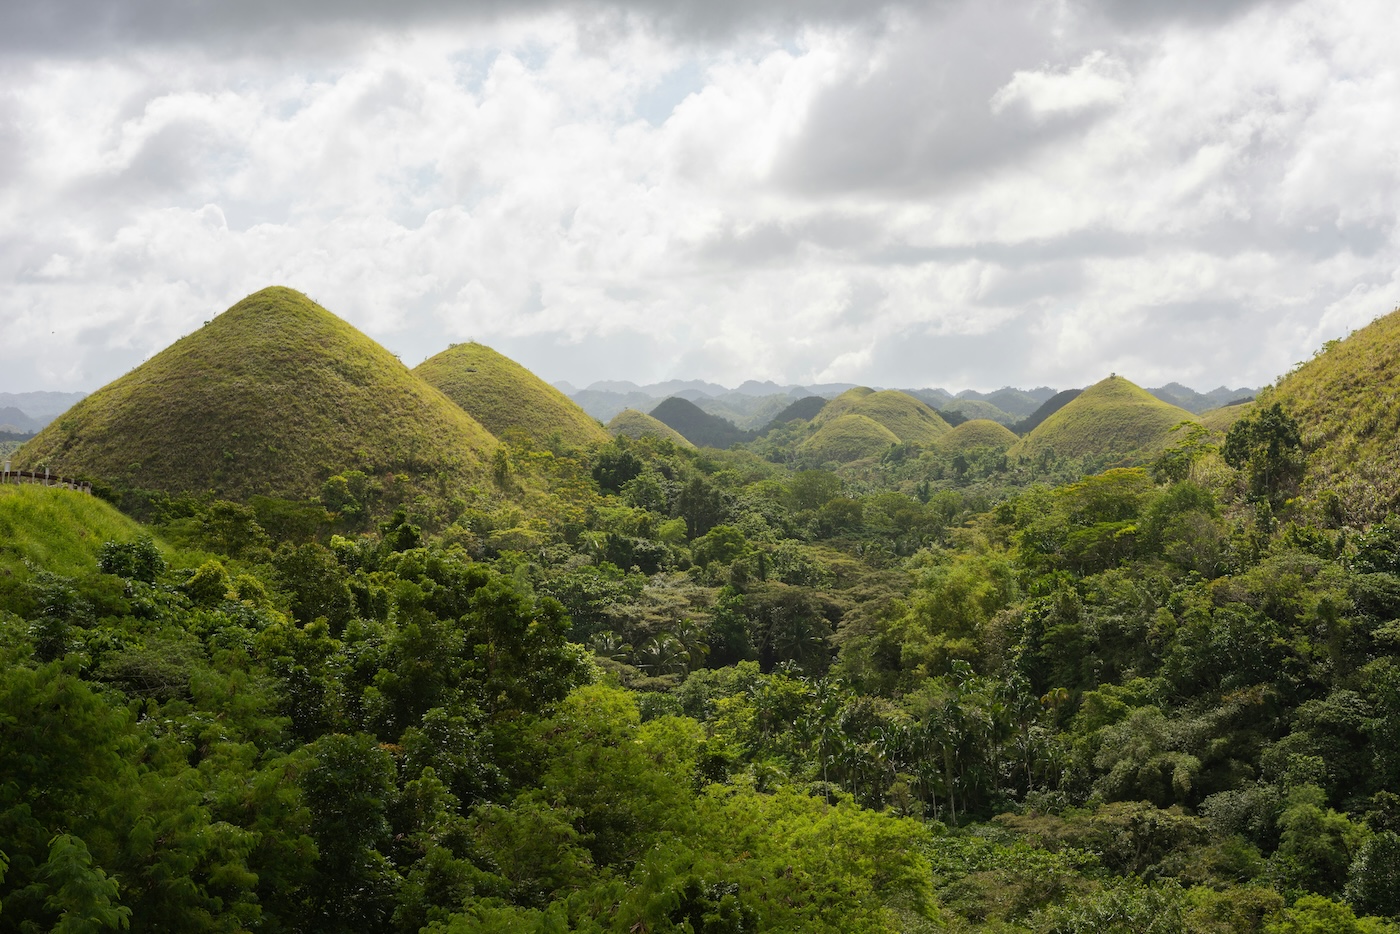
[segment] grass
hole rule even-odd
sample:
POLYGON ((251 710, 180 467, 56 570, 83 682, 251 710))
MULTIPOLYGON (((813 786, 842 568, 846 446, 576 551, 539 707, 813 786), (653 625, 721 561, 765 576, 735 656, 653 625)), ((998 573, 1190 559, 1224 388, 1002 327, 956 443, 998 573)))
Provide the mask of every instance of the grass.
POLYGON ((1400 358, 1400 311, 1378 319, 1343 340, 1329 342, 1309 361, 1281 379, 1276 386, 1259 394, 1260 407, 1279 402, 1298 421, 1309 460, 1302 493, 1310 499, 1330 490, 1339 498, 1346 520, 1356 525, 1372 522, 1400 508, 1400 376, 1395 365, 1400 358))
POLYGON ((1249 402, 1240 404, 1224 406, 1204 412, 1198 417, 1202 424, 1214 431, 1222 433, 1228 432, 1235 422, 1254 409, 1255 403, 1249 402))
POLYGON ((522 431, 539 444, 557 433, 564 444, 579 447, 606 442, 610 437, 603 427, 564 394, 546 383, 520 364, 479 343, 470 342, 456 345, 419 364, 412 372, 439 390, 499 438, 514 430, 522 431))
POLYGON ((975 419, 958 425, 941 437, 935 445, 938 450, 954 453, 979 448, 993 448, 1003 451, 1007 450, 1019 441, 1016 435, 1003 425, 987 419, 975 419))
POLYGON ((614 417, 607 425, 607 430, 612 436, 625 435, 632 438, 652 436, 669 440, 681 447, 694 448, 693 444, 667 425, 645 413, 632 409, 627 409, 614 417))
POLYGON ((892 445, 899 443, 900 438, 888 428, 866 415, 851 413, 824 421, 817 430, 798 447, 798 454, 816 463, 838 462, 845 463, 880 455, 892 445))
POLYGON ((874 394, 874 390, 867 387, 855 387, 840 394, 826 403, 811 421, 816 422, 829 421, 850 412, 865 398, 874 394))
POLYGON ((872 393, 859 400, 851 411, 869 418, 879 423, 895 435, 901 442, 930 445, 950 430, 948 424, 927 404, 905 393, 893 390, 887 390, 872 393))
POLYGON ((1185 410, 1161 401, 1126 379, 1115 375, 1089 387, 1039 425, 1008 451, 1009 455, 1020 460, 1033 461, 1045 456, 1094 462, 1106 467, 1143 463, 1160 453, 1171 440, 1170 430, 1182 421, 1197 421, 1196 417, 1185 410))
POLYGON ((96 479, 115 487, 194 493, 209 491, 234 499, 259 494, 296 498, 315 495, 326 476, 353 468, 381 477, 405 475, 445 496, 481 477, 497 440, 444 395, 418 378, 388 351, 299 292, 274 286, 249 296, 121 378, 86 397, 19 450, 15 468, 47 467, 59 474, 96 479))
POLYGON ((68 576, 95 571, 99 549, 106 540, 133 542, 151 533, 98 497, 73 491, 27 484, 0 485, 0 577, 28 578, 30 566, 68 576))

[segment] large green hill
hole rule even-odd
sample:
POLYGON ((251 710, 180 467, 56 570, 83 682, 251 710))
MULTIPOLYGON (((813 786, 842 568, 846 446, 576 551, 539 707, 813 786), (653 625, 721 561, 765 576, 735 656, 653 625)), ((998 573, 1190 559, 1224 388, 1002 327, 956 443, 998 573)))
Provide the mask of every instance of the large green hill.
POLYGON ((474 342, 455 345, 420 364, 412 372, 441 391, 498 438, 513 430, 521 431, 537 442, 544 442, 556 433, 567 444, 580 446, 607 441, 609 436, 600 424, 560 391, 544 382, 523 366, 490 348, 474 342))
POLYGON ((1013 457, 1031 461, 1049 455, 1062 459, 1086 459, 1099 467, 1143 462, 1163 450, 1169 441, 1171 428, 1183 421, 1198 420, 1191 413, 1157 399, 1125 378, 1114 375, 1086 389, 1035 428, 1007 452, 1013 457))
POLYGON ((57 474, 92 478, 114 486, 180 493, 210 491, 232 498, 261 494, 299 498, 315 494, 329 475, 354 468, 371 475, 434 479, 435 485, 460 486, 474 481, 497 442, 478 422, 416 376, 384 348, 298 291, 274 286, 251 295, 125 375, 80 401, 22 448, 15 457, 17 469, 47 466, 57 474))
POLYGON ((1377 320, 1343 340, 1330 342, 1311 360, 1279 381, 1275 387, 1259 394, 1261 408, 1278 401, 1298 421, 1309 460, 1303 492, 1311 496, 1330 489, 1340 497, 1350 520, 1361 523, 1378 519, 1400 506, 1400 393, 1400 310, 1377 320))

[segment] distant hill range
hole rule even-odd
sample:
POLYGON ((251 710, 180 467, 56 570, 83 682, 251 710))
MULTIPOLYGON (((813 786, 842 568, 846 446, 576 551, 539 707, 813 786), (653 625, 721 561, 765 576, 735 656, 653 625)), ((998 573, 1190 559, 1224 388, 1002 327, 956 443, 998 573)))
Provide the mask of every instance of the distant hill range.
MULTIPOLYGON (((553 385, 593 418, 604 423, 626 409, 652 413, 667 398, 683 399, 706 413, 729 422, 737 431, 762 433, 770 427, 800 418, 810 420, 824 403, 858 387, 847 383, 783 385, 770 381, 748 381, 733 389, 702 380, 672 380, 643 386, 629 381, 599 381, 581 389, 563 381, 553 385)), ((996 422, 1023 436, 1074 396, 1042 385, 1032 389, 1004 388, 990 392, 967 390, 953 393, 941 388, 905 388, 897 390, 929 405, 951 426, 979 418, 996 422)), ((1256 390, 1246 387, 1232 389, 1224 386, 1202 393, 1175 382, 1144 390, 1160 400, 1197 415, 1234 402, 1252 398, 1256 390)))
POLYGON ((62 392, 36 391, 20 393, 0 393, 0 432, 15 434, 26 434, 37 432, 87 394, 79 392, 62 392))

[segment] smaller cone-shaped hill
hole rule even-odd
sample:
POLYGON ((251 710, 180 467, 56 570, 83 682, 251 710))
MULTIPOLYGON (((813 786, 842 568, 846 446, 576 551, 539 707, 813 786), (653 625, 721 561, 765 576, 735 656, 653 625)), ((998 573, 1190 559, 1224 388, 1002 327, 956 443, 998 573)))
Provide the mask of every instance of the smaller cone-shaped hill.
POLYGON ((1143 462, 1160 453, 1171 440, 1170 430, 1183 421, 1197 421, 1196 417, 1185 410, 1161 401, 1126 379, 1114 375, 1086 389, 1045 420, 1008 451, 1012 457, 1030 460, 1049 454, 1066 459, 1084 459, 1103 467, 1143 462))
POLYGON ((471 342, 455 345, 420 364, 412 372, 441 391, 498 438, 513 430, 522 431, 537 443, 542 443, 557 433, 566 444, 577 446, 606 442, 609 436, 602 426, 565 395, 513 360, 480 343, 471 342))
POLYGON ((316 495, 327 476, 353 468, 372 474, 431 478, 454 485, 475 481, 497 442, 478 422, 413 374, 384 348, 298 291, 274 286, 251 295, 132 371, 80 401, 22 448, 15 459, 26 469, 44 464, 58 474, 89 477, 120 487, 177 492, 213 492, 233 499, 259 494, 298 498, 316 495))
POLYGON ((633 438, 639 438, 649 436, 669 440, 681 447, 691 448, 695 446, 678 432, 652 416, 634 409, 626 409, 614 417, 607 425, 607 431, 613 436, 623 435, 633 438))
POLYGON ((1313 359, 1281 379, 1275 387, 1258 394, 1260 409, 1278 402, 1297 421, 1308 458, 1302 493, 1310 498, 1329 490, 1339 497, 1347 521, 1362 525, 1400 509, 1400 310, 1376 320, 1343 340, 1329 342, 1313 359))
POLYGON ((901 442, 930 445, 949 430, 949 426, 933 408, 917 398, 896 390, 875 391, 861 386, 846 392, 827 403, 813 421, 814 424, 824 426, 846 415, 858 414, 876 422, 894 435, 901 442))
POLYGON ((1019 440, 1015 434, 1002 424, 986 419, 975 419, 958 425, 941 437, 935 445, 937 450, 952 453, 962 452, 979 448, 992 448, 1005 452, 1019 440))
POLYGON ((737 443, 752 440, 755 434, 738 428, 731 421, 705 411, 689 400, 673 396, 664 400, 651 411, 651 417, 667 425, 697 447, 710 447, 726 449, 737 443))
POLYGON ((835 462, 846 463, 882 454, 900 441, 899 437, 883 425, 866 415, 850 413, 825 421, 815 433, 798 446, 798 453, 817 463, 835 462))

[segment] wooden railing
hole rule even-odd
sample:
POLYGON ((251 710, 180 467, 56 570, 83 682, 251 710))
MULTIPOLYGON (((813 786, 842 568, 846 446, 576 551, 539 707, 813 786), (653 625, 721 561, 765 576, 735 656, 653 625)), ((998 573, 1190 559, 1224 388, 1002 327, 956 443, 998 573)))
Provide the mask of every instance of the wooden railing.
POLYGON ((0 474, 0 483, 9 484, 34 484, 68 489, 91 494, 92 488, 91 482, 50 475, 47 470, 42 473, 33 471, 11 470, 7 462, 0 474))

